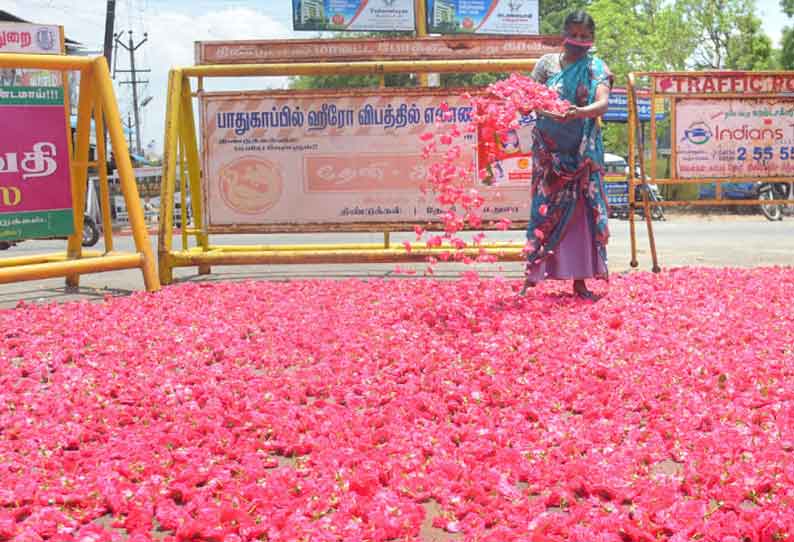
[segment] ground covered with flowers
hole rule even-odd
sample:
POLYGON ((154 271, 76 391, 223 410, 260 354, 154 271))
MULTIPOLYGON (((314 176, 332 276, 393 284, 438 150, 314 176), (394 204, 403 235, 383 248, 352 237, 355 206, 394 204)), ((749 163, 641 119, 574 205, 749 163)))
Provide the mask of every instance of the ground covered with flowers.
POLYGON ((514 296, 519 282, 499 279, 256 282, 186 284, 95 304, 20 307, 0 313, 0 540, 29 541, 179 540, 364 541, 453 539, 471 541, 778 541, 794 535, 794 271, 770 268, 750 270, 686 270, 618 276, 594 288, 607 296, 596 304, 569 295, 569 284, 543 284, 522 300, 514 296))

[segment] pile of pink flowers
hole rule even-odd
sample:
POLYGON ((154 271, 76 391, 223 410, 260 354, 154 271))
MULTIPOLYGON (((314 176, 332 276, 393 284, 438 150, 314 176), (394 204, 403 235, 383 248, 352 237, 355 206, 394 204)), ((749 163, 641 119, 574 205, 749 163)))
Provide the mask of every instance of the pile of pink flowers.
POLYGON ((794 277, 789 268, 746 270, 676 270, 657 276, 641 273, 612 278, 607 297, 596 304, 580 302, 554 284, 542 284, 525 299, 514 297, 519 283, 502 279, 260 282, 185 284, 151 294, 56 306, 21 306, 0 314, 0 540, 17 542, 134 540, 281 541, 429 540, 436 536, 472 541, 583 542, 782 541, 794 532, 794 277))

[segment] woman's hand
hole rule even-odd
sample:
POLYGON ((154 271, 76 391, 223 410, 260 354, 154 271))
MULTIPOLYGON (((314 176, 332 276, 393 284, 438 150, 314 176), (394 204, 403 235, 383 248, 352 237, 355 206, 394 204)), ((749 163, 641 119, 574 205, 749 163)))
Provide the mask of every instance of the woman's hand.
POLYGON ((564 116, 564 120, 572 120, 582 118, 586 116, 584 109, 576 106, 571 106, 566 112, 564 116))

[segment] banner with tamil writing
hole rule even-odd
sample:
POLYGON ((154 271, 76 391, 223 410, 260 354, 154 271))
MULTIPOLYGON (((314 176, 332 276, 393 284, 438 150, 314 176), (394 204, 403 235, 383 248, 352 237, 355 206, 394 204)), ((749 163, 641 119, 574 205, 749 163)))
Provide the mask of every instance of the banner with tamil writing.
POLYGON ((73 233, 73 216, 66 125, 62 87, 5 87, 0 90, 0 240, 14 240, 47 237, 67 236, 73 233))
MULTIPOLYGON (((443 147, 430 161, 421 158, 425 142, 419 138, 423 133, 435 131, 437 126, 463 125, 470 120, 471 108, 463 98, 441 89, 380 89, 372 90, 296 92, 206 93, 200 99, 207 199, 210 225, 254 224, 381 223, 385 222, 418 223, 436 219, 443 210, 437 208, 433 195, 422 191, 431 161, 442 161, 443 147), (442 101, 448 105, 448 111, 442 110, 442 101)), ((476 134, 469 133, 459 139, 461 165, 472 165, 471 187, 477 182, 486 199, 485 217, 527 220, 530 194, 528 177, 477 181, 476 134)))
POLYGON ((367 38, 317 39, 203 41, 195 43, 195 62, 200 65, 217 64, 291 62, 371 61, 380 60, 449 60, 518 58, 522 59, 539 58, 545 54, 559 52, 562 42, 562 36, 511 36, 457 35, 453 36, 409 37, 391 37, 387 39, 367 38))
POLYGON ((717 100, 682 98, 677 101, 675 109, 675 122, 676 170, 680 178, 773 177, 794 175, 794 100, 722 99, 717 100))

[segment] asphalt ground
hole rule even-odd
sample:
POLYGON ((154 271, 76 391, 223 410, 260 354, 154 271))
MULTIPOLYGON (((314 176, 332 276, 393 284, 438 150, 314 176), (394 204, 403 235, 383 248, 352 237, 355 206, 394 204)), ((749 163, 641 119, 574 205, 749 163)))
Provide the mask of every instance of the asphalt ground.
MULTIPOLYGON (((769 222, 762 215, 738 214, 693 215, 668 213, 667 220, 653 222, 660 264, 663 269, 688 266, 730 267, 794 266, 794 217, 789 216, 778 222, 769 222)), ((385 263, 344 264, 215 266, 210 275, 199 275, 196 268, 182 268, 175 270, 175 281, 276 280, 343 279, 347 278, 407 280, 424 275, 426 264, 385 263), (397 272, 398 267, 415 271, 412 275, 397 272)), ((0 308, 14 307, 21 301, 28 303, 48 303, 80 300, 101 301, 107 296, 127 295, 143 288, 143 277, 138 269, 82 275, 79 288, 67 288, 63 278, 0 284, 0 308)), ((212 244, 274 244, 383 242, 383 233, 355 234, 327 233, 323 234, 224 235, 212 236, 212 244)), ((627 221, 612 219, 610 223, 609 266, 611 274, 636 271, 630 267, 629 225, 627 221)), ((453 279, 473 267, 486 276, 502 275, 510 279, 521 280, 522 266, 520 262, 502 262, 497 264, 470 266, 461 264, 441 263, 435 267, 434 276, 440 280, 453 279)), ((24 241, 0 254, 0 258, 65 251, 64 240, 24 241)), ((637 222, 639 271, 651 270, 649 245, 644 223, 637 222)), ((488 239, 523 243, 523 231, 488 232, 488 239)), ((132 237, 123 233, 114 236, 115 250, 130 251, 134 248, 132 237)), ((414 233, 391 233, 391 243, 395 245, 405 240, 414 241, 414 233)), ((151 235, 151 243, 156 254, 157 235, 151 235)), ((181 236, 174 238, 174 248, 181 247, 181 236)), ((93 250, 102 250, 102 241, 93 250)))

